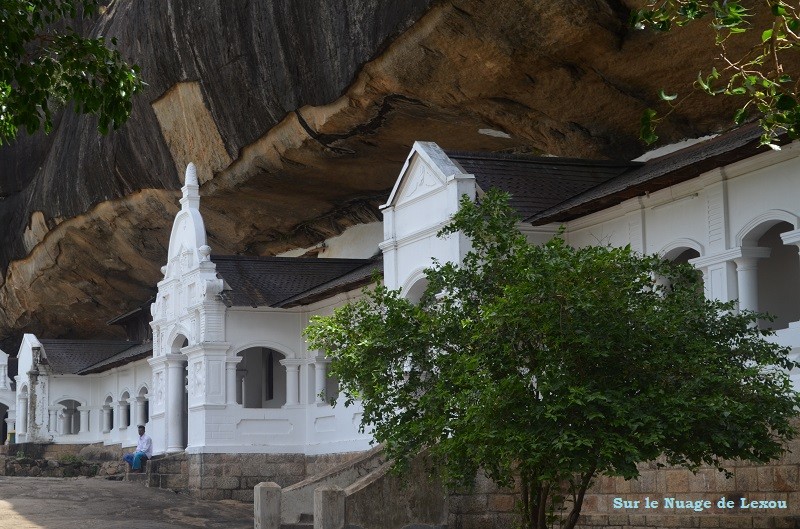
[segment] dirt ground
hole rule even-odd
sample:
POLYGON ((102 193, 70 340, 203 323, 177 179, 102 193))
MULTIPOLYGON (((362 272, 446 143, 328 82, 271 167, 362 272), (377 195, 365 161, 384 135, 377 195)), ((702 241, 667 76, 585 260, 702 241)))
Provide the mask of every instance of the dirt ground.
POLYGON ((249 529, 253 527, 253 505, 232 501, 203 501, 165 490, 149 488, 140 483, 107 480, 99 478, 41 478, 0 476, 0 529, 88 529, 98 527, 106 529, 150 529, 203 528, 249 529))

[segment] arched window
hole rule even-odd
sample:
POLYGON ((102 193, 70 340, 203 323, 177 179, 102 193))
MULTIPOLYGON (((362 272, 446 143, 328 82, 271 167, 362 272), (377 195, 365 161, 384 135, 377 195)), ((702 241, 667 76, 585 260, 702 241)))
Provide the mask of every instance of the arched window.
POLYGON ((246 408, 279 408, 287 403, 286 384, 287 379, 286 367, 279 362, 285 359, 284 355, 276 350, 264 347, 252 347, 238 353, 241 359, 236 368, 237 380, 237 402, 246 408))

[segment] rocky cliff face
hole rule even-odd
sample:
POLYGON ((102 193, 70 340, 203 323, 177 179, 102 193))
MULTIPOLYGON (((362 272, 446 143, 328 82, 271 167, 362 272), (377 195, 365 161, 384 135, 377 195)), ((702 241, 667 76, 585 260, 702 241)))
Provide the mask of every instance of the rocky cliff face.
MULTIPOLYGON (((629 4, 620 0, 551 0, 532 2, 513 0, 328 0, 322 1, 116 0, 93 26, 92 33, 117 37, 122 54, 140 66, 148 89, 136 98, 130 122, 107 137, 98 136, 94 119, 63 112, 52 135, 26 137, 0 150, 0 261, 4 274, 0 288, 0 339, 11 339, 23 332, 76 337, 107 336, 116 332, 103 322, 151 296, 160 275, 184 165, 193 160, 199 168, 204 215, 214 253, 268 254, 316 242, 356 223, 379 219, 376 207, 386 197, 413 140, 435 141, 450 149, 526 151, 576 157, 629 158, 644 150, 637 138, 641 110, 655 104, 660 87, 687 92, 698 71, 707 66, 715 52, 701 25, 664 36, 630 29, 627 24, 629 4)), ((665 141, 701 135, 729 125, 734 102, 697 96, 683 104, 659 131, 665 141)))

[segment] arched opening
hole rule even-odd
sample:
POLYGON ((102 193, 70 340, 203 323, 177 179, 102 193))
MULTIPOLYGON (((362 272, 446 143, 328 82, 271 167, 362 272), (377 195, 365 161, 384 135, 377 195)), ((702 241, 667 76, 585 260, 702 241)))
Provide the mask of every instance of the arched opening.
POLYGON ((758 261, 758 311, 767 312, 776 318, 773 322, 763 321, 758 325, 762 328, 771 328, 777 330, 787 328, 790 322, 800 320, 800 262, 797 246, 784 244, 779 234, 793 230, 793 226, 787 222, 777 222, 766 230, 757 240, 757 246, 770 249, 770 256, 758 261))
POLYGON ((114 427, 113 399, 109 394, 106 398, 102 407, 102 417, 103 421, 102 428, 103 433, 109 433, 114 427))
POLYGON ((418 279, 405 291, 404 297, 414 304, 418 304, 428 286, 428 281, 425 277, 418 279))
POLYGON ((124 391, 120 397, 119 402, 119 419, 118 421, 120 430, 127 429, 131 422, 131 416, 130 395, 128 391, 124 391))
POLYGON ((149 422, 150 415, 148 394, 148 390, 146 386, 142 386, 139 391, 136 400, 136 409, 135 418, 136 426, 145 425, 149 422))
POLYGON ((57 418, 56 431, 62 435, 68 435, 77 434, 81 431, 80 416, 80 412, 78 409, 81 403, 73 399, 64 399, 55 403, 61 407, 56 414, 57 418))
POLYGON ((0 444, 4 444, 8 437, 8 426, 6 421, 9 417, 9 407, 1 402, 0 403, 0 420, 2 420, 2 423, 0 423, 0 444))
POLYGON ((675 264, 687 264, 690 260, 695 258, 700 257, 700 252, 695 249, 691 248, 678 248, 670 252, 665 255, 665 259, 675 264))
POLYGON ((236 355, 241 357, 236 369, 237 385, 237 402, 245 408, 279 408, 287 403, 287 368, 279 362, 285 359, 285 355, 273 349, 262 347, 252 347, 242 351, 236 355))

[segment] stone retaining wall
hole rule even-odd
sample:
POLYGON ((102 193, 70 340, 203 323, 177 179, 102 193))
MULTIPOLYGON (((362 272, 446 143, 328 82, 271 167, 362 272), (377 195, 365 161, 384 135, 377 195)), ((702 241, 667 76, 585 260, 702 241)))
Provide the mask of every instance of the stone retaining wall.
MULTIPOLYGON (((730 478, 712 468, 702 468, 696 473, 676 467, 660 467, 655 463, 640 465, 640 476, 638 480, 601 477, 587 493, 578 527, 582 529, 605 528, 631 529, 658 528, 690 529, 711 528, 779 529, 800 527, 800 439, 790 443, 788 452, 779 460, 767 465, 740 462, 730 463, 727 467, 734 475, 730 478), (708 501, 708 507, 691 503, 702 510, 697 511, 692 508, 677 508, 677 501, 708 501), (771 508, 742 508, 742 501, 749 505, 753 501, 774 501, 771 508), (674 498, 674 506, 664 506, 665 498, 674 498), (724 497, 728 506, 721 508, 716 505, 724 497), (785 502, 786 508, 779 508, 779 502, 785 502), (649 498, 650 508, 645 505, 649 498)), ((501 490, 485 477, 479 476, 471 493, 451 494, 448 526, 452 529, 503 529, 515 526, 519 489, 501 490)))

